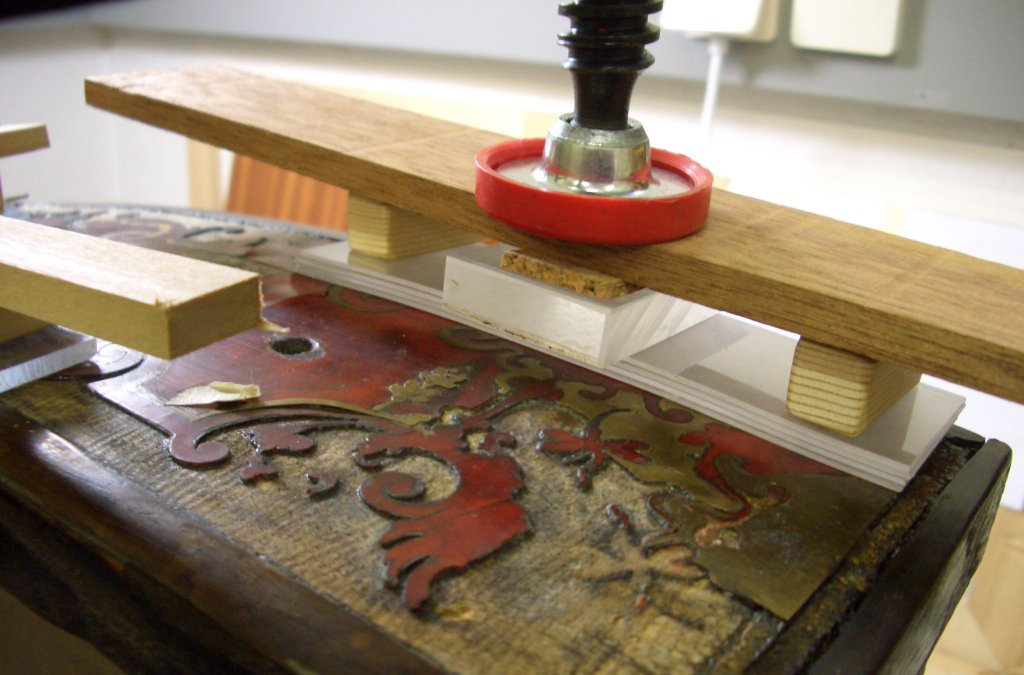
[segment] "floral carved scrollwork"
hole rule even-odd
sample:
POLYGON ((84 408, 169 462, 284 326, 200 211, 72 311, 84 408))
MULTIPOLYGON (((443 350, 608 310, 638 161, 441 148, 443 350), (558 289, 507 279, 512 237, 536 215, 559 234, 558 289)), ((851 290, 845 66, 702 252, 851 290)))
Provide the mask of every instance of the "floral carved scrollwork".
MULTIPOLYGON (((377 467, 383 456, 396 457, 408 452, 426 455, 446 463, 457 473, 458 483, 453 493, 442 499, 429 502, 418 501, 425 493, 425 485, 417 477, 394 471, 385 471, 370 477, 359 487, 359 494, 366 504, 395 521, 380 540, 385 549, 385 582, 395 588, 405 577, 404 600, 410 609, 421 609, 430 598, 430 586, 440 575, 459 570, 494 553, 528 529, 525 510, 513 499, 524 486, 522 469, 512 457, 500 455, 477 454, 468 451, 464 427, 446 426, 427 432, 410 429, 394 429, 389 433, 373 435, 356 449, 356 462, 367 468, 377 467)), ((487 442, 486 436, 482 444, 495 445, 500 441, 487 442)))

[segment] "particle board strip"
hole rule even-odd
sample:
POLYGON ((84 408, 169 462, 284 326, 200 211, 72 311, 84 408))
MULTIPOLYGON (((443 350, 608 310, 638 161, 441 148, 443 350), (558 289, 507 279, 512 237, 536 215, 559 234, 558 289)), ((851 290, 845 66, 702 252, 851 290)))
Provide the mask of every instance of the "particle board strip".
POLYGON ((483 212, 474 199, 474 154, 503 136, 354 99, 306 85, 276 80, 217 66, 102 76, 86 80, 86 99, 91 105, 250 156, 353 191, 363 196, 508 243, 542 259, 594 269, 629 282, 789 330, 820 343, 936 376, 1024 403, 1024 271, 716 189, 707 226, 693 236, 663 244, 633 247, 589 246, 534 237, 500 223, 483 212))
POLYGON ((168 359, 261 324, 260 278, 254 273, 0 216, 0 309, 8 311, 103 338, 152 355, 168 359))

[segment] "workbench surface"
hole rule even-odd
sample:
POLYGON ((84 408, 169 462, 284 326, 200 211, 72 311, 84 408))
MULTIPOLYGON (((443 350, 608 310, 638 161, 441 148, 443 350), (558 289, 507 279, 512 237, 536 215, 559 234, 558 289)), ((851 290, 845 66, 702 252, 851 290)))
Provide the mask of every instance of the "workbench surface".
POLYGON ((894 494, 635 388, 420 311, 288 273, 295 251, 325 242, 315 233, 232 216, 127 208, 22 205, 8 215, 251 269, 264 275, 265 318, 287 330, 253 330, 166 363, 108 345, 92 367, 0 394, 0 583, 43 616, 86 638, 130 672, 289 671, 314 672, 787 672, 792 671, 915 672, 926 658, 981 556, 1010 460, 1007 446, 955 428, 902 493, 894 494), (178 393, 216 380, 261 386, 255 401, 208 406, 167 404, 178 393))

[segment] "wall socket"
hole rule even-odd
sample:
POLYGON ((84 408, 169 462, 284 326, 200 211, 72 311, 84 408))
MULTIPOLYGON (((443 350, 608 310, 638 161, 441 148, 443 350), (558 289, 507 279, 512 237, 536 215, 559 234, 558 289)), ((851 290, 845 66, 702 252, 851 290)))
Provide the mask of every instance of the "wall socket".
POLYGON ((779 0, 665 0, 658 22, 663 30, 675 30, 697 35, 719 35, 733 39, 761 42, 771 42, 776 38, 778 31, 778 16, 779 0))
POLYGON ((903 0, 794 0, 790 30, 790 40, 798 48, 881 57, 890 57, 897 51, 903 0))

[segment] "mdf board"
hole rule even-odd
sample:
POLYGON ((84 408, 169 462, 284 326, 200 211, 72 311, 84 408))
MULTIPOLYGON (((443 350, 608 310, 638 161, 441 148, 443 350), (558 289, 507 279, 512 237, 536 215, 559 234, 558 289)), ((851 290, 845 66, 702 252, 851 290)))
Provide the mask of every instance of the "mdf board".
POLYGON ((663 244, 625 248, 593 246, 536 238, 496 221, 481 210, 474 199, 474 157, 479 150, 505 138, 498 135, 349 98, 309 86, 277 81, 218 66, 95 77, 86 81, 86 98, 90 104, 287 168, 348 189, 357 194, 518 246, 535 257, 606 272, 629 282, 789 330, 820 343, 936 376, 1024 403, 1024 272, 838 221, 716 190, 706 227, 688 238, 663 244))
POLYGON ((161 358, 172 358, 229 335, 258 326, 262 318, 259 277, 252 273, 56 229, 0 216, 0 308, 97 336, 161 358))

